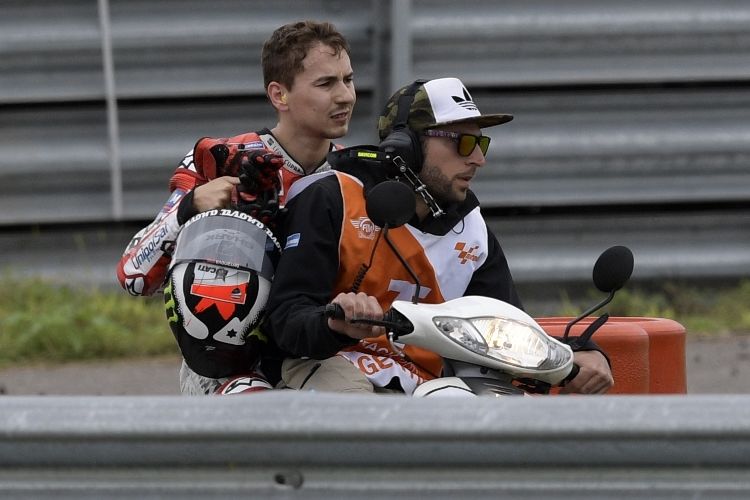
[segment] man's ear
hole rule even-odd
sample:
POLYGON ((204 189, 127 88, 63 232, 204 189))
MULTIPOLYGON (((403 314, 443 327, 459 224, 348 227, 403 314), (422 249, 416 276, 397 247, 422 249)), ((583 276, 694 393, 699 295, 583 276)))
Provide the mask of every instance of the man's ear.
POLYGON ((278 110, 288 110, 287 101, 287 96, 288 92, 286 88, 281 84, 277 82, 270 82, 267 88, 267 95, 273 106, 278 110))

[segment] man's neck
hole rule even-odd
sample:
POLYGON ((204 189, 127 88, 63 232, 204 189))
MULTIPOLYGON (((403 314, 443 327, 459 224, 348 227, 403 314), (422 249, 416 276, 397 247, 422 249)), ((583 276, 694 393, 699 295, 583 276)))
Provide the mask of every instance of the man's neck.
POLYGON ((310 137, 303 134, 297 134, 292 129, 278 125, 271 130, 276 139, 284 149, 298 164, 308 174, 316 170, 325 160, 326 156, 330 149, 331 143, 330 139, 325 139, 318 137, 310 137))
POLYGON ((416 203, 415 212, 417 219, 421 222, 425 220, 430 213, 429 208, 420 195, 416 195, 416 203))

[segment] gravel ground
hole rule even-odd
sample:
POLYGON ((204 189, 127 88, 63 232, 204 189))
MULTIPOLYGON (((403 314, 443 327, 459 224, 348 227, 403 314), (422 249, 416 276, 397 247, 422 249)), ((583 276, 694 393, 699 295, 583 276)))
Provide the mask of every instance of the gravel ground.
POLYGON ((686 348, 686 359, 688 386, 688 393, 705 394, 745 394, 750 393, 750 337, 742 336, 712 339, 702 339, 688 340, 686 348))
MULTIPOLYGON (((62 365, 25 367, 0 370, 0 393, 11 395, 172 395, 179 393, 177 376, 180 360, 176 357, 155 358, 109 362, 74 363, 62 365)), ((730 337, 711 339, 692 339, 687 342, 686 356, 688 392, 696 394, 750 393, 750 337, 730 337)))

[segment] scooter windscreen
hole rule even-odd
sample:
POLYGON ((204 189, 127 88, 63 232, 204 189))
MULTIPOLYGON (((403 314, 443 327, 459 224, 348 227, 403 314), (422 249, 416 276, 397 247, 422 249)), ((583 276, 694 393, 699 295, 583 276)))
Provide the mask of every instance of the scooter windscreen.
POLYGON ((182 262, 203 262, 252 271, 269 280, 273 277, 276 258, 281 250, 280 245, 270 230, 260 222, 241 212, 234 210, 213 210, 196 215, 185 224, 178 237, 170 268, 170 270, 182 262))

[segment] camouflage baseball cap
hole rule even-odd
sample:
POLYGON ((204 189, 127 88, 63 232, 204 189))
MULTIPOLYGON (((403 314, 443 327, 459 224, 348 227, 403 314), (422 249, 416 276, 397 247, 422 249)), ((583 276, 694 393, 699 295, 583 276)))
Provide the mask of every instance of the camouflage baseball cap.
MULTIPOLYGON (((481 114, 468 91, 461 81, 456 78, 441 78, 428 81, 417 88, 410 109, 407 121, 408 128, 416 132, 420 132, 426 129, 447 125, 465 123, 476 123, 480 128, 484 128, 501 124, 511 121, 514 116, 507 114, 481 114)), ((408 85, 398 90, 388 101, 378 121, 378 131, 381 141, 391 133, 398 113, 398 105, 399 97, 408 89, 408 85)))

